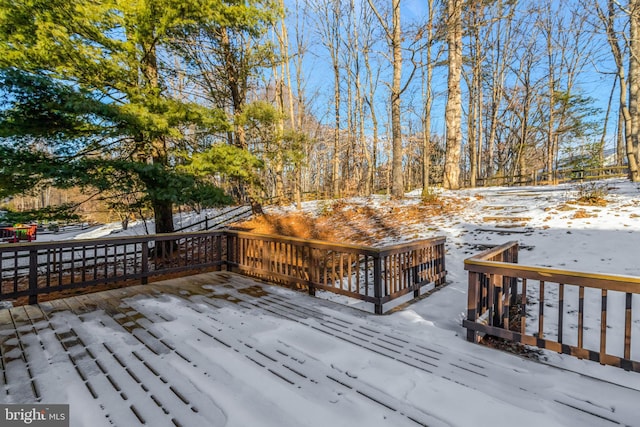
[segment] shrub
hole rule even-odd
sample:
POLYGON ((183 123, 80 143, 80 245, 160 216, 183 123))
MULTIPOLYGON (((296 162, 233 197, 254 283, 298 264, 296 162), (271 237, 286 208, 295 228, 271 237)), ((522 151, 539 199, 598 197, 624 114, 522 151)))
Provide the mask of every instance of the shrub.
POLYGON ((606 197, 608 194, 608 187, 605 183, 594 181, 579 184, 576 188, 577 196, 577 202, 581 204, 592 206, 606 206, 607 202, 606 197))

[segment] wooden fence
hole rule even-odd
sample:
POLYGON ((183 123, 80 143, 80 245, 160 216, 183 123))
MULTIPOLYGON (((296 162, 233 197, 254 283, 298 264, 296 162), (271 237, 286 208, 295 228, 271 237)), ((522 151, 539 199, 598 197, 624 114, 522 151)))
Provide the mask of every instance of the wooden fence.
POLYGON ((632 330, 640 333, 639 320, 633 318, 632 302, 640 300, 640 277, 587 273, 540 267, 518 265, 518 242, 509 242, 465 260, 465 269, 469 272, 468 309, 467 319, 463 321, 469 341, 478 341, 480 334, 487 334, 508 340, 631 370, 640 373, 640 347, 637 339, 632 347, 632 330))
MULTIPOLYGON (((597 180, 618 177, 624 177, 628 176, 628 166, 609 166, 598 168, 567 168, 555 170, 551 172, 535 172, 525 175, 518 175, 506 176, 500 175, 487 178, 477 178, 476 185, 480 187, 497 186, 541 185, 544 184, 550 184, 554 185, 562 183, 574 181, 597 180)), ((464 184, 469 185, 469 181, 467 177, 464 184)))
POLYGON ((150 278, 171 275, 187 275, 226 268, 244 274, 281 284, 306 286, 312 295, 318 288, 374 303, 375 312, 381 314, 385 303, 411 292, 417 297, 422 287, 430 283, 440 285, 445 281, 444 238, 436 238, 380 249, 226 230, 191 233, 180 233, 40 243, 0 245, 0 300, 11 300, 26 296, 30 304, 37 303, 39 295, 79 288, 88 288, 114 284, 146 284, 150 278))
POLYGON ((251 206, 241 205, 226 210, 214 216, 210 217, 207 214, 203 219, 176 229, 175 232, 190 232, 205 231, 213 229, 222 229, 225 225, 247 217, 252 214, 252 210, 251 206))

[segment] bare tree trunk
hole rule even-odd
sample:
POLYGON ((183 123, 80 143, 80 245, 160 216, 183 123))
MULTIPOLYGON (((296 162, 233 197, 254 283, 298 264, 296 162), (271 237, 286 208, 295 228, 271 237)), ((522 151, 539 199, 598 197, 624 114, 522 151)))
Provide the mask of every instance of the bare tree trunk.
MULTIPOLYGON (((471 188, 476 187, 477 162, 476 153, 476 100, 477 95, 475 81, 475 76, 474 74, 470 87, 468 102, 467 129, 467 134, 469 162, 469 184, 471 188)), ((472 71, 475 75, 475 70, 472 71)))
MULTIPOLYGON (((607 15, 599 8, 598 3, 595 4, 599 16, 606 29, 608 40, 616 66, 618 79, 620 83, 619 100, 620 115, 624 123, 624 136, 626 153, 629 169, 629 178, 635 182, 640 181, 640 175, 638 167, 638 159, 633 140, 633 132, 632 117, 630 109, 627 105, 627 96, 628 90, 623 58, 618 35, 614 27, 616 0, 608 0, 607 5, 607 15)), ((637 5, 640 3, 638 0, 630 0, 630 6, 637 5)), ((630 82, 634 80, 632 73, 632 68, 630 63, 630 82)), ((635 76, 636 86, 640 81, 640 75, 635 76)), ((631 25, 637 33, 637 19, 635 24, 631 25)), ((633 72, 640 72, 636 63, 633 72)), ((632 23, 635 20, 630 17, 632 23)), ((635 48, 640 47, 636 43, 635 48)), ((633 55, 632 49, 629 55, 633 55)))
MULTIPOLYGON (((482 175, 481 170, 484 159, 483 156, 484 134, 483 118, 484 110, 483 96, 482 77, 482 65, 483 55, 479 55, 477 63, 474 72, 474 77, 477 96, 475 116, 477 117, 477 126, 473 127, 476 129, 476 143, 477 147, 476 154, 476 169, 473 180, 473 188, 477 185, 476 179, 482 175)), ((476 52, 480 52, 481 47, 479 36, 476 40, 476 52)))
MULTIPOLYGON (((299 2, 296 2, 296 52, 297 50, 296 60, 294 63, 296 86, 297 91, 296 108, 297 117, 296 128, 299 132, 303 132, 303 118, 305 114, 305 102, 303 76, 303 61, 307 49, 304 40, 304 29, 300 27, 300 23, 305 21, 300 19, 299 2)), ((302 194, 304 189, 303 166, 299 161, 296 168, 296 186, 295 199, 297 210, 302 210, 302 194)), ((302 148, 304 158, 309 159, 309 145, 305 137, 302 148)))
POLYGON ((638 170, 638 161, 640 158, 640 78, 640 0, 629 0, 630 18, 629 63, 629 111, 631 128, 630 133, 631 141, 627 140, 627 154, 629 157, 630 168, 632 164, 632 158, 635 163, 634 167, 631 171, 631 180, 635 182, 640 182, 640 174, 638 170))
MULTIPOLYGON (((546 35, 546 41, 548 69, 548 81, 547 85, 548 93, 548 101, 549 105, 546 147, 546 171, 548 175, 547 181, 550 183, 555 183, 554 162, 554 149, 555 137, 554 135, 555 125, 554 121, 555 117, 555 102, 556 96, 555 92, 556 88, 554 61, 554 47, 552 37, 552 28, 551 23, 547 22, 546 35)), ((547 9, 547 20, 551 21, 551 11, 549 6, 547 9)))
POLYGON ((395 198, 404 198, 403 165, 402 129, 401 126, 401 94, 402 90, 401 86, 402 70, 402 35, 400 15, 400 0, 392 0, 392 23, 390 28, 379 13, 372 0, 368 0, 369 4, 379 20, 385 32, 391 49, 392 55, 393 74, 390 94, 391 110, 392 151, 391 156, 391 196, 395 198))
POLYGON ((402 198, 404 195, 403 170, 403 154, 402 139, 401 116, 401 101, 400 96, 401 88, 402 66, 402 54, 400 18, 400 0, 392 0, 393 6, 393 35, 392 39, 393 61, 393 77, 391 94, 392 144, 392 196, 396 198, 402 198))
POLYGON ((469 54, 471 69, 471 80, 467 79, 469 90, 467 131, 468 139, 469 165, 469 183, 471 187, 476 187, 476 181, 479 174, 479 166, 481 161, 482 143, 482 78, 481 73, 483 57, 480 39, 480 29, 483 24, 483 17, 484 7, 481 1, 475 1, 471 4, 468 4, 467 8, 468 24, 471 40, 469 50, 469 54))
POLYGON ((619 107, 618 115, 618 119, 616 135, 616 165, 620 166, 624 165, 624 161, 626 157, 626 153, 624 141, 624 117, 621 109, 619 107))
POLYGON ((377 153, 379 138, 378 122, 376 112, 374 98, 375 100, 375 92, 376 86, 369 58, 369 51, 368 47, 363 52, 363 58, 366 70, 369 77, 369 87, 367 101, 371 115, 372 127, 372 156, 368 171, 368 178, 370 181, 371 192, 376 192, 375 181, 377 166, 377 153))
MULTIPOLYGON (((292 90, 290 64, 289 43, 288 31, 284 17, 280 21, 280 32, 278 36, 280 52, 282 56, 282 83, 286 82, 286 94, 288 111, 289 125, 296 139, 297 126, 294 109, 294 99, 292 90)), ((299 161, 294 164, 293 179, 293 193, 297 208, 301 210, 301 203, 300 170, 301 166, 299 161)), ((284 98, 279 105, 282 113, 284 113, 284 98)), ((284 0, 280 0, 280 7, 284 10, 284 0)), ((285 95, 284 90, 281 90, 281 98, 285 95)), ((284 131, 284 126, 282 123, 281 127, 284 131)))
MULTIPOLYGON (((354 169, 357 167, 354 161, 355 128, 354 109, 353 81, 354 77, 352 67, 352 57, 347 47, 345 53, 344 67, 346 71, 345 74, 345 84, 347 91, 347 97, 345 105, 346 111, 346 151, 343 159, 342 172, 343 192, 346 188, 346 196, 352 196, 354 191, 353 186, 353 179, 354 169)), ((348 31, 346 45, 353 46, 353 39, 351 31, 348 31)), ((349 13, 353 13, 351 10, 349 13)))
POLYGON ((463 0, 447 0, 447 33, 448 55, 448 82, 447 89, 448 97, 445 112, 446 134, 446 144, 443 186, 448 189, 460 189, 460 161, 462 140, 461 129, 461 96, 460 79, 462 67, 462 33, 461 16, 463 4, 463 0))
POLYGON ((359 168, 359 192, 369 196, 373 192, 371 179, 372 161, 365 136, 365 111, 364 106, 365 102, 364 97, 360 70, 361 50, 364 51, 368 50, 367 27, 371 23, 364 10, 360 19, 356 13, 356 8, 354 0, 351 0, 353 36, 353 49, 354 71, 355 77, 354 81, 355 87, 355 118, 357 130, 357 145, 363 158, 359 168), (360 23, 365 26, 363 35, 364 39, 364 46, 360 49, 360 33, 358 27, 360 23))
POLYGON ((422 197, 425 198, 429 195, 431 160, 431 119, 433 100, 432 82, 434 65, 432 62, 433 26, 434 28, 434 0, 428 0, 428 6, 427 39, 426 57, 425 70, 423 76, 423 94, 425 101, 423 120, 422 163, 422 197))
POLYGON ((284 103, 283 76, 281 76, 276 65, 274 65, 272 70, 275 81, 275 100, 280 116, 275 124, 276 131, 274 144, 275 146, 272 167, 272 171, 274 178, 274 195, 278 204, 286 202, 284 187, 284 167, 283 148, 284 120, 283 112, 284 110, 284 103))

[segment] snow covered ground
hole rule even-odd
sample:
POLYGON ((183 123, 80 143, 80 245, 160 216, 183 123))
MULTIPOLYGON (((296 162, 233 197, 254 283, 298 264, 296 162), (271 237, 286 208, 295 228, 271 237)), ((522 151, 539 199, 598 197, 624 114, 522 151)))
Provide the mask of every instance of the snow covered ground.
MULTIPOLYGON (((207 318, 200 318, 192 305, 178 296, 153 301, 142 298, 124 300, 127 306, 150 316, 159 313, 170 314, 170 319, 156 324, 161 334, 194 354, 199 362, 212 364, 207 376, 175 357, 164 356, 157 361, 171 373, 183 375, 182 382, 201 394, 200 415, 194 416, 193 426, 208 425, 251 426, 391 426, 415 424, 357 396, 360 389, 409 414, 416 412, 430 425, 479 426, 615 425, 613 421, 640 426, 640 374, 545 351, 539 362, 466 342, 461 322, 466 313, 467 274, 463 267, 464 259, 479 251, 479 245, 498 244, 517 239, 522 246, 519 263, 586 271, 640 276, 640 189, 636 184, 616 179, 601 182, 607 189, 607 206, 576 205, 577 183, 550 187, 484 188, 440 193, 460 203, 461 211, 399 225, 392 238, 378 241, 378 246, 440 235, 447 236, 447 286, 400 311, 381 317, 323 302, 316 309, 354 327, 375 331, 407 346, 422 345, 438 351, 441 359, 449 368, 434 368, 433 374, 396 363, 389 357, 363 350, 343 339, 331 339, 312 319, 311 330, 284 318, 225 303, 207 318), (285 352, 289 358, 307 366, 303 372, 313 380, 313 371, 322 379, 313 386, 291 387, 238 354, 239 350, 254 347, 274 356, 285 352), (236 351, 200 342, 207 339, 193 325, 235 341, 236 351), (359 384, 350 388, 325 379, 327 375, 359 384), (589 416, 573 407, 589 405, 597 416, 589 416), (206 408, 207 398, 216 403, 206 408)), ((102 339, 116 344, 119 353, 129 355, 141 345, 122 334, 103 329, 99 314, 95 322, 88 318, 73 327, 97 346, 102 339)), ((77 425, 84 425, 97 405, 79 398, 83 390, 72 383, 66 392, 64 384, 51 385, 49 396, 69 396, 88 403, 74 419, 77 425)), ((398 209, 421 203, 418 191, 399 203, 382 196, 348 200, 350 204, 388 209, 391 203, 398 209)), ((276 287, 272 292, 287 300, 312 307, 314 299, 276 287)), ((633 341, 640 346, 640 299, 634 297, 633 341)), ((303 210, 314 215, 327 207, 327 202, 305 202, 303 210)), ((64 234, 64 238, 95 238, 109 227, 86 234, 64 234)), ((292 211, 293 207, 267 209, 271 214, 292 211)), ((79 322, 74 318, 61 314, 59 322, 79 322)), ((162 418, 150 418, 154 425, 164 425, 162 418)), ((54 382, 56 371, 49 371, 45 377, 54 382)), ((635 346, 631 357, 639 359, 640 349, 635 346)), ((231 292, 211 285, 212 292, 231 292)), ((0 400, 13 401, 3 393, 0 400)), ((260 362, 269 367, 268 357, 260 362)))

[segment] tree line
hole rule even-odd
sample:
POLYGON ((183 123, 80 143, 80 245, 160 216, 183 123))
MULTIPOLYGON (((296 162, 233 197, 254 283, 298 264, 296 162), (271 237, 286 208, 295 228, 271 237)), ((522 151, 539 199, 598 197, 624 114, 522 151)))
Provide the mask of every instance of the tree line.
MULTIPOLYGON (((257 211, 265 201, 300 203, 305 197, 339 197, 384 192, 399 198, 410 189, 421 188, 426 197, 435 184, 454 189, 500 177, 507 181, 534 173, 550 181, 572 156, 588 167, 605 163, 605 147, 615 148, 614 162, 629 167, 630 178, 638 182, 640 69, 640 0, 567 0, 426 0, 418 3, 405 0, 212 0, 78 1, 0 0, 0 199, 55 188, 81 189, 85 200, 98 200, 123 214, 152 211, 158 232, 173 232, 172 216, 176 206, 200 208, 237 201, 252 203, 257 211)), ((60 215, 78 207, 76 203, 57 206, 60 215)))

